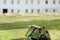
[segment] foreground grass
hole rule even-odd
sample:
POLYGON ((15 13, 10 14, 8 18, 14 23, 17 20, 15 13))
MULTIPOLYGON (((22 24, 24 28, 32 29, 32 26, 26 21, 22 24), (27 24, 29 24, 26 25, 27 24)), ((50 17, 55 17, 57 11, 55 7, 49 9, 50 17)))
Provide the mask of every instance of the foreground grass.
POLYGON ((60 40, 60 33, 59 35, 60 31, 60 14, 27 14, 23 15, 19 14, 20 15, 16 14, 17 15, 0 15, 0 40, 16 40, 14 39, 19 40, 17 39, 23 40, 19 38, 25 38, 25 34, 27 30, 28 26, 29 25, 33 25, 46 26, 47 29, 49 30, 51 37, 52 40, 60 40))
POLYGON ((51 21, 47 20, 49 21, 43 20, 39 20, 27 21, 17 21, 9 23, 0 23, 0 30, 6 30, 17 29, 21 29, 25 28, 23 29, 28 28, 29 25, 37 25, 42 26, 46 26, 47 29, 55 29, 60 30, 60 19, 55 19, 57 20, 49 20, 51 21))
MULTIPOLYGON (((0 29, 0 40, 16 40, 20 39, 21 40, 25 40, 21 38, 26 38, 25 35, 27 31, 27 29, 15 29, 13 30, 5 30, 1 31, 0 29)), ((60 40, 60 33, 59 35, 60 31, 58 30, 49 30, 50 35, 52 40, 60 40)))
POLYGON ((41 26, 45 26, 49 29, 60 29, 60 14, 23 14, 25 15, 19 14, 20 15, 17 14, 15 15, 0 15, 0 29, 2 30, 15 29, 27 28, 28 25, 33 25, 33 24, 41 26))

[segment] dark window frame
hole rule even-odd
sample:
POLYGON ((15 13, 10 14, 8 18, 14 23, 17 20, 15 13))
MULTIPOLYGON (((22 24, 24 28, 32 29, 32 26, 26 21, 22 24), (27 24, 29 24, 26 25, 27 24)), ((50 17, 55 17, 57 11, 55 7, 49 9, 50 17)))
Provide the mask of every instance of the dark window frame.
POLYGON ((57 10, 53 9, 53 13, 54 12, 57 10))
POLYGON ((56 0, 53 0, 53 4, 56 4, 56 0))
POLYGON ((11 4, 14 4, 14 0, 11 0, 11 4))
POLYGON ((14 9, 11 9, 11 13, 14 13, 14 9))
POLYGON ((28 9, 25 9, 25 13, 28 13, 28 9))
POLYGON ((40 9, 37 9, 37 13, 40 13, 40 9))
POLYGON ((8 13, 8 9, 3 9, 3 14, 8 13))
POLYGON ((31 9, 31 13, 35 12, 34 11, 34 9, 31 9))
POLYGON ((37 0, 37 4, 40 4, 40 0, 37 0))
POLYGON ((34 0, 31 0, 31 4, 33 4, 34 0))
POLYGON ((28 0, 26 0, 26 4, 28 4, 28 0))
POLYGON ((20 0, 17 0, 17 4, 20 4, 20 0))
POLYGON ((48 4, 48 0, 46 0, 45 3, 46 4, 48 4))
POLYGON ((60 4, 60 0, 59 0, 59 4, 60 4))
POLYGON ((18 8, 17 13, 20 13, 20 9, 19 10, 18 8))
POLYGON ((4 0, 4 4, 7 4, 7 0, 4 0))
POLYGON ((48 12, 48 9, 45 9, 45 12, 48 12))

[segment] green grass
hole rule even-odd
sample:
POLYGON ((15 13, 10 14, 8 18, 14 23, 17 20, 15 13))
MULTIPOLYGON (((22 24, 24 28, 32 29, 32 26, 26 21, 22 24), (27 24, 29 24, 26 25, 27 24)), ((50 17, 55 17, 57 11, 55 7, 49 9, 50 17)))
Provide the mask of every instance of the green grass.
POLYGON ((42 26, 46 26, 46 28, 51 29, 60 29, 60 19, 58 19, 56 20, 47 21, 45 20, 39 20, 27 21, 17 21, 10 23, 0 23, 0 28, 1 30, 14 29, 19 29, 28 28, 29 25, 34 25, 32 24, 42 26))
MULTIPOLYGON (((0 40, 18 40, 16 39, 24 40, 21 38, 26 38, 25 35, 27 31, 27 29, 15 29, 13 30, 0 30, 0 40)), ((49 30, 50 35, 52 40, 60 40, 60 31, 58 30, 49 30)))
POLYGON ((40 15, 36 14, 38 15, 33 15, 29 14, 31 15, 0 15, 0 29, 4 30, 7 29, 15 29, 28 28, 28 25, 32 25, 35 24, 41 26, 45 26, 49 29, 60 29, 60 26, 59 28, 60 24, 60 16, 58 15, 48 14, 50 15, 46 14, 40 14, 42 15, 38 14, 40 15))
POLYGON ((50 34, 52 40, 60 40, 60 33, 59 35, 60 31, 60 14, 23 14, 25 15, 19 14, 12 15, 14 14, 10 15, 0 15, 0 40, 15 40, 13 39, 19 40, 17 39, 23 40, 19 38, 25 38, 25 34, 28 28, 28 25, 33 25, 46 26, 47 29, 49 30, 50 34))

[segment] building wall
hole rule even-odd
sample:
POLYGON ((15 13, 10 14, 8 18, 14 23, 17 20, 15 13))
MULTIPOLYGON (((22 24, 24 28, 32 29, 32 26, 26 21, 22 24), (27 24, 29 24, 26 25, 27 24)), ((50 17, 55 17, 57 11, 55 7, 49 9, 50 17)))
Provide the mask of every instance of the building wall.
POLYGON ((40 14, 41 13, 51 12, 49 13, 55 12, 60 13, 60 0, 4 0, 0 0, 0 12, 3 13, 3 9, 8 9, 8 13, 34 13, 38 13, 38 9, 40 14), (48 1, 48 4, 46 4, 46 1, 48 1), (53 4, 54 2, 52 1, 55 1, 55 4, 53 4), (14 10, 13 12, 11 11, 14 10), (40 3, 38 2, 40 1, 40 3), (12 1, 13 1, 13 2, 12 3, 12 1), (5 2, 6 2, 6 3, 5 4, 5 2), (27 9, 27 12, 26 11, 27 9), (33 12, 32 11, 33 9, 33 12))

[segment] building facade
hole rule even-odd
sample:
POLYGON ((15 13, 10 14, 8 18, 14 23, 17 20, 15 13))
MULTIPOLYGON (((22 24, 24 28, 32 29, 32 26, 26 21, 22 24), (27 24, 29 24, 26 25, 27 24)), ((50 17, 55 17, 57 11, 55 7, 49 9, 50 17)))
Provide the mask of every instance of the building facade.
POLYGON ((60 0, 0 0, 0 13, 56 13, 54 12, 59 13, 60 13, 60 0))

